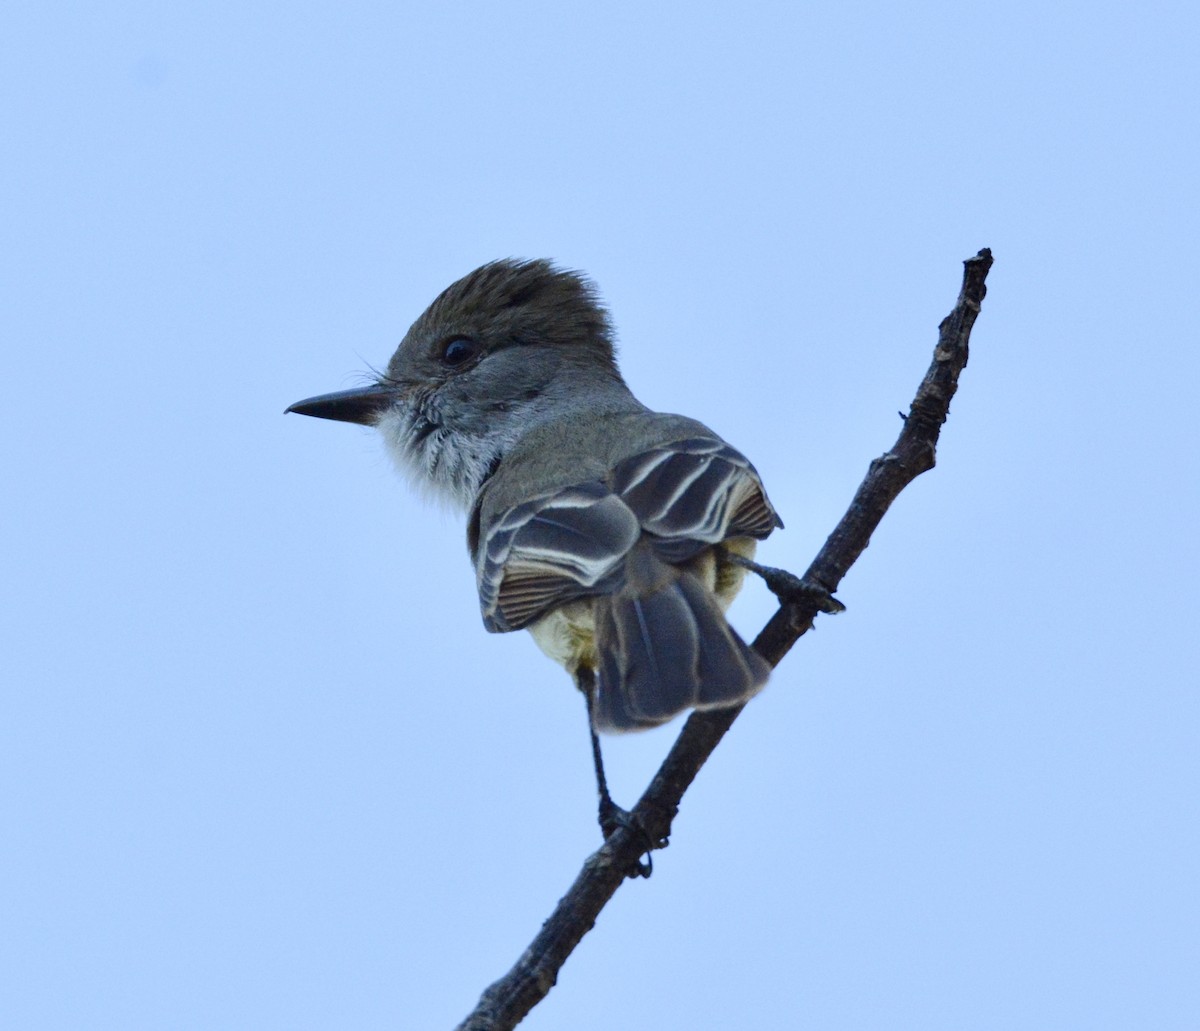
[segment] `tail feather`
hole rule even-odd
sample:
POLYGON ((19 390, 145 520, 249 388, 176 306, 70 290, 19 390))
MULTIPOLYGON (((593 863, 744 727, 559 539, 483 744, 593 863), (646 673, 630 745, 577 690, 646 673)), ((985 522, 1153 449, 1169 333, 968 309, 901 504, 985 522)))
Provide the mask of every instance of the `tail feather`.
POLYGON ((700 634, 697 666, 699 691, 696 701, 692 703, 696 708, 716 708, 742 702, 753 696, 767 681, 772 669, 762 656, 746 644, 728 622, 718 601, 694 576, 686 573, 680 585, 689 594, 694 614, 702 609, 709 618, 710 632, 700 634))
POLYGON ((692 571, 662 563, 651 583, 641 576, 616 593, 596 601, 595 634, 600 665, 594 718, 598 729, 620 731, 660 725, 688 708, 715 708, 741 703, 755 694, 764 684, 771 670, 765 660, 745 644, 727 622, 714 595, 692 571))

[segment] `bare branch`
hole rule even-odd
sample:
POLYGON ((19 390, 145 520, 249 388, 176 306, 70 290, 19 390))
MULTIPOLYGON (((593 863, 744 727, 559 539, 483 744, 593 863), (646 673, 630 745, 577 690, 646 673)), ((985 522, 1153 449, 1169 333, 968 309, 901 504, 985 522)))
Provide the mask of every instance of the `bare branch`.
MULTIPOLYGON (((932 363, 922 381, 895 445, 871 464, 848 509, 802 578, 809 584, 833 592, 865 548, 886 511, 905 486, 935 464, 936 445, 961 373, 967 364, 969 336, 986 292, 985 280, 994 260, 989 249, 966 261, 962 288, 954 309, 941 324, 932 363)), ((632 827, 622 827, 585 862, 580 874, 515 966, 484 992, 477 1006, 456 1031, 510 1031, 551 989, 563 964, 625 878, 635 871, 646 842, 632 827)), ((665 847, 681 798, 719 741, 741 712, 740 707, 692 713, 665 761, 632 812, 656 847, 665 847)), ((786 599, 758 636, 753 646, 775 667, 800 636, 810 628, 822 603, 811 592, 786 599)))

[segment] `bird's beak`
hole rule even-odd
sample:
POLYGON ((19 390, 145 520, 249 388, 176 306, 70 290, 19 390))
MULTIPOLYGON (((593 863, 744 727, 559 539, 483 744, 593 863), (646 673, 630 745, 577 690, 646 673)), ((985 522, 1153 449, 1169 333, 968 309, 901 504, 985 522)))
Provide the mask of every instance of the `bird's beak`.
POLYGON ((392 388, 376 384, 372 384, 365 387, 335 392, 309 398, 292 404, 285 410, 285 414, 293 412, 305 415, 372 426, 376 424, 379 416, 392 402, 394 395, 392 388))

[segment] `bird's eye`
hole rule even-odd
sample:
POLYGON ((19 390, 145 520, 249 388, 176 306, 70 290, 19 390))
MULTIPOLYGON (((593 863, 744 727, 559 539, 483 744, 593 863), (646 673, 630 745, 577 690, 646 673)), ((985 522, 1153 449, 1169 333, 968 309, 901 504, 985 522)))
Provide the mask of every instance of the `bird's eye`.
POLYGON ((478 355, 480 349, 478 343, 468 338, 459 337, 448 340, 439 347, 439 358, 445 365, 453 367, 462 365, 478 355))

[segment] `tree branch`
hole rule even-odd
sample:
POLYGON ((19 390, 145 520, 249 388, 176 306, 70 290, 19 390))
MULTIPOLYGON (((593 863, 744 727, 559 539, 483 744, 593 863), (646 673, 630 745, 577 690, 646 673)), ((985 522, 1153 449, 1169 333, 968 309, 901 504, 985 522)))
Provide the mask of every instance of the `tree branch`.
MULTIPOLYGON (((994 260, 989 249, 966 261, 962 288, 954 309, 941 324, 932 364, 922 380, 895 445, 871 464, 848 509, 802 578, 832 593, 865 548, 886 511, 905 486, 935 464, 936 445, 961 373, 967 364, 969 336, 986 292, 985 280, 994 260)), ((647 841, 631 827, 622 827, 586 860, 580 874, 515 966, 485 991, 475 1009, 456 1031, 510 1031, 552 989, 560 968, 625 878, 634 874, 647 841)), ((632 811, 636 821, 658 848, 665 846, 683 794, 743 707, 692 713, 656 776, 632 811)), ((821 604, 815 596, 798 595, 784 601, 752 644, 775 667, 812 624, 821 604)))

